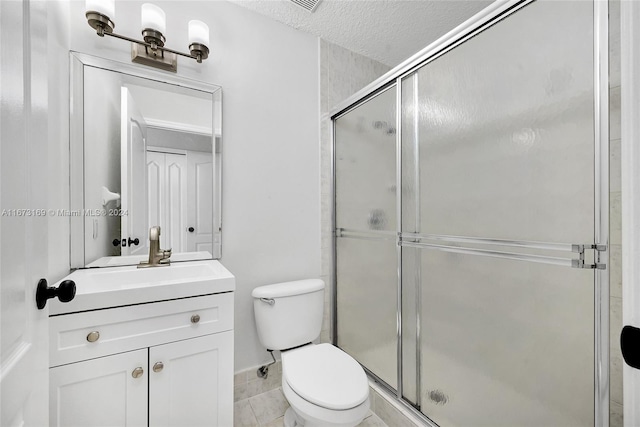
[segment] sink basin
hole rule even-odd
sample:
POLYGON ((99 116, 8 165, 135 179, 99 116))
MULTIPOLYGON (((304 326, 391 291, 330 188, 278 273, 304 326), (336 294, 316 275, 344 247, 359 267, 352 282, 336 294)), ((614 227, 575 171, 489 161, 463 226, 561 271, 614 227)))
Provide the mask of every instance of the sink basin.
MULTIPOLYGON (((55 299, 50 300, 50 315, 54 315, 122 306, 233 291, 235 290, 235 278, 220 262, 213 260, 172 263, 168 266, 139 269, 135 266, 96 268, 77 270, 62 280, 73 280, 76 285, 76 297, 68 303, 62 303, 55 299)), ((53 286, 59 286, 59 282, 53 286)))

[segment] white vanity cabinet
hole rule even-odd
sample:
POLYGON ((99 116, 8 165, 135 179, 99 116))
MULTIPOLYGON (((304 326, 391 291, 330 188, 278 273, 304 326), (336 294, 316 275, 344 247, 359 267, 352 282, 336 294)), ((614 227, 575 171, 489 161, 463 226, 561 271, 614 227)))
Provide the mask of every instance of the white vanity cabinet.
POLYGON ((229 332, 209 335, 182 342, 177 342, 149 348, 149 425, 154 427, 173 426, 232 426, 233 390, 233 372, 229 378, 228 372, 221 372, 221 367, 233 365, 233 334, 229 332))
POLYGON ((55 315, 50 317, 50 426, 219 426, 224 427, 233 425, 233 291, 214 294, 120 307, 55 315))
POLYGON ((148 351, 144 349, 61 366, 50 369, 50 426, 147 426, 148 388, 148 351), (139 377, 133 377, 132 372, 140 372, 139 377))

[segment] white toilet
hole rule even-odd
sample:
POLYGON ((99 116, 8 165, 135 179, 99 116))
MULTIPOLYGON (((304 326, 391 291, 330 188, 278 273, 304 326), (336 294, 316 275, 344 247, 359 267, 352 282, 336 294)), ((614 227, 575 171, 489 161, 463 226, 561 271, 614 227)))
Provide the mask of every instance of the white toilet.
POLYGON ((255 318, 259 339, 268 350, 280 350, 282 361, 282 389, 290 405, 285 415, 285 427, 310 426, 354 427, 363 420, 369 409, 369 386, 365 372, 355 359, 333 345, 327 344, 314 345, 310 342, 319 337, 322 325, 325 283, 321 280, 311 279, 257 287, 253 290, 255 318))

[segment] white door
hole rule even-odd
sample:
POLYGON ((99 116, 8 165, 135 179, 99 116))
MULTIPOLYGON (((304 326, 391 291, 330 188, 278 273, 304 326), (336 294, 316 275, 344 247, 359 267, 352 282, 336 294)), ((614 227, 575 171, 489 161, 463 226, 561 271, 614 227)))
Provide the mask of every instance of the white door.
POLYGON ((187 247, 187 233, 186 229, 187 215, 187 164, 186 155, 182 154, 147 151, 148 198, 149 226, 157 225, 161 226, 161 244, 163 249, 172 249, 173 253, 185 252, 187 247))
POLYGON ((209 426, 233 426, 233 330, 149 348, 149 425, 154 427, 209 426))
POLYGON ((169 248, 164 241, 164 232, 165 228, 164 224, 165 216, 164 208, 165 202, 164 186, 165 162, 164 153, 151 151, 147 151, 147 176, 148 208, 148 221, 149 227, 157 225, 161 227, 161 244, 163 248, 169 248))
POLYGON ((204 153, 189 151, 187 154, 187 161, 189 174, 188 181, 188 200, 187 245, 188 251, 207 251, 213 255, 212 240, 213 242, 213 199, 211 196, 213 193, 213 159, 211 153, 204 153))
POLYGON ((122 204, 121 208, 124 214, 121 220, 121 241, 126 242, 121 251, 122 255, 148 254, 148 240, 147 189, 146 148, 147 126, 144 119, 127 88, 122 86, 121 91, 121 197, 122 204), (138 244, 134 244, 137 238, 138 244))
POLYGON ((51 401, 49 426, 54 427, 68 427, 117 426, 138 427, 147 426, 148 349, 144 349, 56 367, 50 369, 50 389, 51 401))
MULTIPOLYGON (((623 324, 631 327, 640 328, 640 245, 640 188, 638 184, 640 180, 640 115, 640 50, 640 3, 635 1, 621 1, 620 5, 621 27, 621 59, 622 115, 621 119, 622 198, 623 304, 623 324)), ((625 364, 623 370, 624 425, 628 427, 636 427, 640 425, 640 370, 625 364)), ((640 338, 635 341, 636 351, 640 346, 640 338)))
POLYGON ((47 154, 48 150, 46 41, 47 27, 39 27, 29 21, 37 20, 38 24, 46 25, 46 2, 14 1, 0 1, 0 37, 2 45, 0 49, 0 209, 3 213, 0 222, 0 426, 47 426, 48 382, 48 344, 47 329, 48 309, 37 310, 35 300, 36 284, 40 278, 46 278, 48 259, 47 218, 40 209, 47 210, 47 154), (32 55, 23 46, 38 47, 32 55), (30 34, 24 31, 30 26, 34 29, 30 34))
POLYGON ((186 230, 187 200, 187 161, 185 155, 165 153, 166 180, 165 178, 167 199, 166 210, 167 214, 166 223, 167 230, 163 229, 163 234, 167 239, 168 248, 172 248, 173 252, 186 252, 187 241, 186 230))

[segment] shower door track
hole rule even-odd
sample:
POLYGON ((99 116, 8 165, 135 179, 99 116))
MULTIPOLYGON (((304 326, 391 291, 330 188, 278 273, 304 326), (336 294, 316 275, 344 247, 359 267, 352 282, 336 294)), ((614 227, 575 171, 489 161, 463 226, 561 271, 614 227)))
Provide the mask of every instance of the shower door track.
MULTIPOLYGON (((385 91, 391 89, 396 89, 397 109, 396 140, 397 188, 401 188, 401 116, 400 112, 402 95, 400 84, 403 78, 510 15, 536 0, 498 0, 476 15, 403 62, 335 107, 330 114, 330 157, 332 245, 331 329, 333 345, 337 345, 337 237, 371 240, 396 240, 399 260, 401 247, 405 246, 548 263, 575 268, 585 268, 576 263, 579 259, 551 257, 436 244, 420 243, 423 239, 464 244, 492 245, 580 253, 583 260, 585 249, 594 249, 594 264, 586 264, 586 268, 594 268, 594 427, 609 427, 609 269, 609 140, 609 27, 608 16, 609 0, 593 0, 594 16, 593 50, 594 54, 594 213, 594 244, 585 244, 532 242, 412 233, 402 233, 401 214, 402 191, 397 191, 397 232, 368 231, 364 232, 336 228, 336 193, 335 120, 385 91)), ((402 320, 402 265, 398 262, 398 304, 397 319, 398 367, 397 388, 392 387, 364 366, 368 376, 397 398, 397 402, 429 426, 437 426, 428 416, 419 411, 420 407, 409 402, 403 397, 402 320)), ((415 374, 420 375, 419 365, 415 374)), ((418 323, 417 329, 419 337, 420 327, 418 323)))

